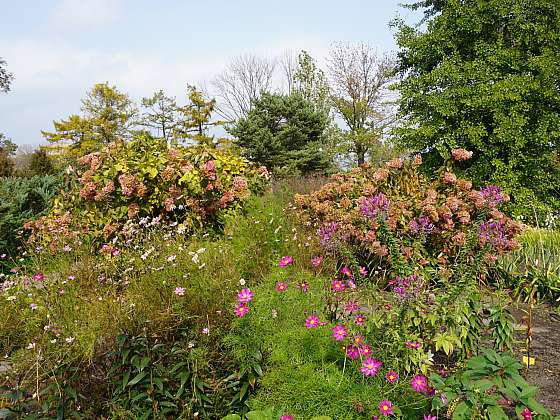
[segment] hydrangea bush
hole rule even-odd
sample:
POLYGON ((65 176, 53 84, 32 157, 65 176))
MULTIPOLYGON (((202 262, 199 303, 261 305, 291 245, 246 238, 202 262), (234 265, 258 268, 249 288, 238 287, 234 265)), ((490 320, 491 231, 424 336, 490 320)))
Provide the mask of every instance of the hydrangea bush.
POLYGON ((128 221, 157 217, 163 221, 167 220, 180 223, 188 230, 202 225, 219 228, 223 225, 223 216, 235 209, 239 209, 252 193, 263 192, 269 177, 265 168, 255 168, 245 159, 228 150, 221 150, 206 146, 183 147, 179 146, 169 148, 165 141, 143 135, 130 142, 111 143, 99 152, 86 155, 79 159, 79 166, 76 170, 77 177, 72 187, 55 200, 53 211, 46 217, 27 223, 26 227, 31 233, 29 239, 31 243, 48 247, 53 252, 61 250, 71 242, 83 238, 84 234, 97 239, 105 240, 119 235, 128 221))

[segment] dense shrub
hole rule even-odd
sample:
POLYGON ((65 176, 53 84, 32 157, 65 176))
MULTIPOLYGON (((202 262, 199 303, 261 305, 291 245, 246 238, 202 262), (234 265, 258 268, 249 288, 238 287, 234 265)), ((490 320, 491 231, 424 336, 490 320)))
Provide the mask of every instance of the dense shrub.
POLYGON ((111 143, 100 152, 87 155, 79 159, 78 178, 71 189, 57 197, 52 214, 26 225, 31 231, 30 242, 48 245, 51 251, 61 250, 84 233, 96 239, 108 239, 123 234, 123 229, 129 220, 144 220, 148 217, 158 217, 160 221, 170 221, 179 223, 187 230, 202 226, 218 228, 223 225, 224 215, 241 207, 251 194, 264 191, 268 175, 265 168, 255 169, 244 159, 226 150, 220 150, 206 146, 168 148, 166 141, 143 135, 130 142, 111 143))
POLYGON ((55 195, 61 186, 61 182, 60 178, 53 176, 36 176, 31 178, 8 178, 0 179, 0 254, 7 254, 2 259, 7 260, 7 256, 14 256, 20 243, 20 237, 18 233, 22 230, 24 223, 30 220, 43 215, 50 210, 52 200, 55 195))
POLYGON ((422 161, 418 157, 410 163, 395 159, 387 163, 385 167, 374 170, 366 166, 333 176, 331 182, 312 194, 295 196, 295 210, 302 223, 316 231, 320 243, 326 251, 344 254, 343 248, 350 252, 360 264, 370 268, 381 267, 390 276, 408 276, 420 270, 434 281, 449 278, 452 274, 450 268, 462 258, 464 263, 477 262, 478 273, 487 264, 493 262, 498 254, 503 254, 518 247, 515 236, 520 230, 520 225, 502 213, 497 207, 509 199, 498 187, 489 186, 476 191, 469 180, 459 179, 452 172, 443 170, 435 174, 434 179, 430 179, 417 170, 422 161))

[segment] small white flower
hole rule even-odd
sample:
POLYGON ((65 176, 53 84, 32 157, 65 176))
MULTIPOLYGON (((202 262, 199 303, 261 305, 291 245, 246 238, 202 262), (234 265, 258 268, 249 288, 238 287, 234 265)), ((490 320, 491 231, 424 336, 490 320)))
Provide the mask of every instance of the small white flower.
POLYGON ((70 344, 74 342, 75 338, 73 337, 68 337, 65 339, 66 343, 70 344))
POLYGON ((176 257, 176 255, 172 255, 168 257, 167 260, 168 262, 172 262, 175 261, 176 257))
POLYGON ((244 278, 241 278, 239 281, 240 285, 243 286, 247 283, 246 282, 244 278))
POLYGON ((16 296, 14 295, 10 296, 9 295, 6 299, 6 300, 11 301, 15 300, 16 298, 16 296))
POLYGON ((32 350, 30 349, 35 349, 36 345, 36 344, 37 343, 33 342, 28 344, 27 349, 32 350))

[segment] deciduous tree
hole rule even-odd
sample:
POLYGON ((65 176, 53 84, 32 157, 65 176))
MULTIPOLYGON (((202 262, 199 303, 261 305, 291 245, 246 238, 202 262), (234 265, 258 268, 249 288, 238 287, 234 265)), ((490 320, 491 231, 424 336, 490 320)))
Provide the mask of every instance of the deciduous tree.
POLYGON ((560 136, 560 2, 547 0, 489 0, 485 1, 425 0, 410 6, 425 11, 425 30, 397 22, 398 62, 401 81, 397 86, 401 93, 400 108, 404 123, 396 132, 398 143, 404 148, 423 152, 432 166, 441 164, 449 155, 451 149, 464 148, 473 152, 472 158, 455 168, 464 172, 479 185, 491 183, 500 185, 512 195, 511 208, 520 214, 533 215, 533 206, 545 213, 547 205, 560 208, 560 176, 558 162, 558 145, 560 136))

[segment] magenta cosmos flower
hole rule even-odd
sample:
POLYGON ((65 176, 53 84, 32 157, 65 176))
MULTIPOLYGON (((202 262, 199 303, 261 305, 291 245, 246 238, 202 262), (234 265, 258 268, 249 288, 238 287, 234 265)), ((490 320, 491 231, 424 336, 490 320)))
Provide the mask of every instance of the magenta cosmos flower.
POLYGON ((368 357, 371 356, 372 352, 372 348, 369 345, 365 344, 361 347, 360 352, 364 357, 368 357))
POLYGON ((311 263, 314 268, 317 268, 322 264, 323 258, 319 256, 318 256, 311 258, 311 263))
POLYGON ((343 267, 342 269, 341 267, 340 273, 350 278, 354 277, 353 276, 351 270, 347 267, 343 267))
POLYGON ((280 281, 282 282, 277 282, 275 286, 276 291, 282 293, 286 291, 288 287, 288 283, 286 282, 284 282, 280 281))
POLYGON ((437 420, 436 416, 435 416, 428 414, 423 416, 423 420, 437 420))
POLYGON ((417 342, 413 341, 407 341, 406 343, 406 347, 412 349, 417 349, 421 348, 421 344, 417 342))
POLYGON ((280 259, 279 263, 279 267, 283 268, 289 265, 292 265, 294 261, 293 257, 289 256, 284 256, 280 259))
POLYGON ((297 284, 297 288, 301 290, 303 292, 307 292, 309 289, 309 283, 305 281, 302 281, 297 284))
POLYGON ((180 296, 184 296, 185 292, 185 288, 181 287, 176 287, 174 291, 175 295, 180 296))
POLYGON ((331 287, 334 292, 340 292, 344 290, 345 288, 345 284, 341 281, 336 279, 332 281, 331 286, 331 287))
POLYGON ((361 266, 360 265, 359 270, 360 275, 364 277, 367 276, 368 272, 367 268, 363 266, 361 266))
POLYGON ((532 414, 531 410, 529 410, 526 406, 521 413, 520 413, 524 420, 532 420, 532 414))
POLYGON ((428 385, 427 378, 424 376, 419 374, 419 375, 414 376, 410 382, 411 387, 416 391, 422 393, 427 391, 428 389, 428 385))
POLYGON ((361 371, 365 376, 375 376, 377 373, 379 368, 381 367, 382 363, 374 358, 367 358, 362 362, 362 366, 361 371))
POLYGON ((386 417, 392 414, 393 414, 393 406, 390 400, 384 400, 379 403, 378 408, 381 413, 384 417, 386 417))
POLYGON ((235 309, 235 315, 239 317, 243 317, 244 316, 248 313, 249 309, 249 308, 246 303, 241 303, 237 305, 235 309))
POLYGON ((307 318, 305 324, 308 329, 316 328, 319 325, 320 321, 318 317, 316 316, 311 316, 307 318))
POLYGON ((353 360, 356 360, 360 355, 359 347, 355 344, 351 344, 346 347, 346 356, 353 360))
POLYGON ((253 297, 253 292, 249 289, 242 289, 238 294, 238 301, 241 303, 247 303, 252 301, 253 297))
POLYGON ((41 272, 37 272, 33 277, 33 281, 34 280, 39 282, 44 280, 45 279, 45 275, 41 272))
POLYGON ((332 335, 336 341, 342 341, 346 338, 347 334, 347 330, 345 326, 343 325, 337 325, 333 328, 332 333, 332 335))
POLYGON ((353 301, 348 301, 345 305, 345 311, 352 313, 356 312, 359 308, 359 306, 357 302, 353 301))
POLYGON ((366 317, 362 314, 357 314, 354 319, 355 324, 359 326, 363 326, 365 322, 366 317))
POLYGON ((288 414, 283 414, 280 418, 280 420, 294 420, 294 417, 288 414))
POLYGON ((397 372, 392 370, 386 373, 386 378, 390 383, 394 383, 398 380, 399 376, 397 372))

